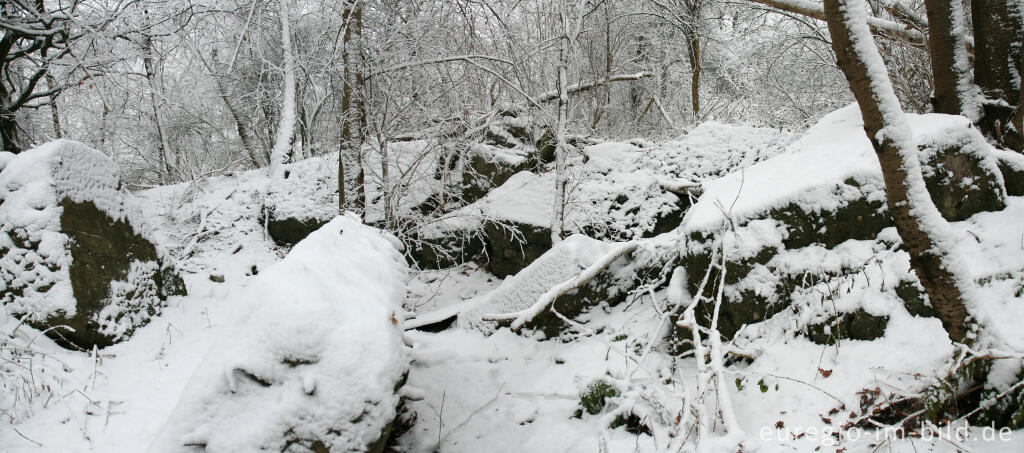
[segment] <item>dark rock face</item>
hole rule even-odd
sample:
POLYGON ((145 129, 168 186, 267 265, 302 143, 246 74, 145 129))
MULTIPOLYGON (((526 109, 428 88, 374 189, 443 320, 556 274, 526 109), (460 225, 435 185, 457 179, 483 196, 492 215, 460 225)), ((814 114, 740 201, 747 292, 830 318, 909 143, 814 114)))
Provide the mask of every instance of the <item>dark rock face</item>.
POLYGON ((275 218, 271 213, 267 223, 268 232, 272 239, 280 245, 294 245, 324 225, 326 221, 315 219, 275 218))
POLYGON ((1007 151, 998 153, 996 157, 999 169, 1003 177, 1007 194, 1011 196, 1024 196, 1024 155, 1007 151))
POLYGON ((498 159, 486 151, 470 152, 466 163, 466 167, 463 173, 463 190, 462 195, 464 203, 471 203, 482 198, 493 189, 502 185, 512 176, 522 171, 529 171, 536 167, 535 156, 528 156, 519 163, 514 164, 498 159))
POLYGON ((542 163, 549 163, 555 161, 557 146, 557 139, 553 130, 549 128, 545 128, 543 133, 538 141, 537 140, 536 146, 539 152, 539 158, 542 163))
POLYGON ((922 152, 931 156, 922 168, 927 188, 934 203, 944 218, 949 221, 960 221, 980 212, 1002 210, 1005 206, 1005 192, 999 181, 998 168, 988 168, 982 157, 976 153, 962 152, 960 147, 944 147, 932 152, 926 146, 922 146, 922 152))
POLYGON ((483 255, 485 247, 483 238, 474 232, 454 232, 453 235, 440 238, 421 239, 419 245, 413 247, 410 251, 410 258, 422 269, 443 269, 448 268, 477 259, 483 255))
POLYGON ((620 257, 586 284, 559 297, 552 303, 553 310, 546 310, 527 323, 524 327, 543 332, 547 338, 556 338, 570 326, 560 317, 555 312, 569 319, 575 319, 597 307, 605 306, 613 307, 625 301, 629 295, 628 288, 634 288, 646 282, 655 280, 664 266, 664 257, 639 250, 620 257))
POLYGON ((61 228, 70 239, 70 252, 73 259, 68 269, 77 307, 76 315, 69 317, 52 317, 35 327, 44 328, 56 325, 67 325, 75 331, 54 330, 52 336, 60 342, 73 344, 84 349, 111 345, 120 337, 128 338, 139 322, 130 322, 128 330, 121 332, 108 332, 111 326, 125 321, 121 317, 135 317, 142 311, 144 320, 158 313, 167 297, 186 293, 183 281, 173 268, 164 265, 154 245, 134 231, 128 223, 122 220, 113 220, 89 202, 77 203, 65 198, 59 204, 63 209, 61 217, 61 228), (113 302, 123 304, 125 310, 103 313, 110 303, 114 282, 127 282, 131 287, 119 295, 124 300, 113 302))
POLYGON ((552 247, 551 234, 549 228, 510 222, 506 222, 507 227, 491 222, 485 222, 484 227, 486 238, 486 250, 489 261, 489 269, 492 273, 500 278, 516 274, 546 252, 552 247))
POLYGON ((839 314, 838 318, 829 320, 819 324, 808 326, 808 338, 816 344, 829 345, 840 343, 845 340, 862 340, 869 341, 879 338, 885 334, 888 317, 872 316, 862 309, 852 312, 839 314))

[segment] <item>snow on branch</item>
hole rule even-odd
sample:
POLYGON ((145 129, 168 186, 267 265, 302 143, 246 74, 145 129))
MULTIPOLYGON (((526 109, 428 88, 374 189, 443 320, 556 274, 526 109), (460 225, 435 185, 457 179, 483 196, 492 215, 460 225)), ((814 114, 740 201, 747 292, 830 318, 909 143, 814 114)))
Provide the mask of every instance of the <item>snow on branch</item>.
MULTIPOLYGON (((869 27, 875 32, 889 36, 904 39, 912 44, 921 46, 925 45, 925 35, 920 31, 895 22, 871 16, 867 19, 869 27)), ((823 4, 805 0, 750 0, 750 1, 785 11, 824 21, 825 17, 823 4)))
POLYGON ((550 307, 556 299, 591 281, 601 272, 607 268, 620 257, 637 249, 640 244, 639 240, 621 243, 612 248, 604 255, 576 276, 544 292, 533 305, 526 309, 517 312, 505 314, 493 314, 485 315, 481 318, 486 321, 505 321, 512 320, 511 328, 516 331, 550 307))
POLYGON ((483 60, 496 62, 510 65, 514 64, 511 61, 501 58, 488 55, 478 54, 450 56, 407 62, 373 71, 368 75, 368 79, 382 74, 419 66, 431 65, 447 63, 459 61, 468 62, 472 60, 483 60))
MULTIPOLYGON (((574 94, 585 91, 611 83, 616 82, 638 80, 654 76, 649 72, 639 72, 634 74, 622 74, 611 76, 605 79, 589 81, 571 85, 567 89, 568 94, 574 94)), ((531 103, 536 104, 557 100, 559 96, 558 90, 553 90, 541 94, 531 99, 531 103)))

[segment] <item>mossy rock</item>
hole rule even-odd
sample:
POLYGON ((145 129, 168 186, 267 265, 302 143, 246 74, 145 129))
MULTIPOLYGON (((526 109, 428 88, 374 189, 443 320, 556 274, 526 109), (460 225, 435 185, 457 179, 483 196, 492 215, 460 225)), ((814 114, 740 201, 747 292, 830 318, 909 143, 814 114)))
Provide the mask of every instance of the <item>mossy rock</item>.
POLYGON ((1002 174, 1007 194, 1011 196, 1024 196, 1024 155, 1008 151, 998 151, 996 156, 998 167, 1002 174))
MULTIPOLYGON (((64 197, 58 204, 63 209, 60 217, 61 231, 69 237, 68 250, 72 258, 67 270, 75 302, 75 313, 71 315, 61 312, 39 319, 30 316, 27 323, 45 332, 62 346, 87 350, 96 347, 106 347, 131 336, 135 330, 161 311, 168 297, 187 294, 184 282, 175 268, 164 261, 150 241, 137 233, 126 220, 114 220, 90 202, 76 202, 64 197), (64 325, 69 329, 53 328, 64 325), (115 285, 123 291, 115 291, 115 285)), ((17 288, 11 285, 4 298, 18 297, 17 288)), ((24 246, 33 247, 33 243, 23 243, 24 246)), ((0 254, 6 254, 8 250, 0 250, 0 254)))
POLYGON ((128 202, 130 195, 123 187, 118 166, 104 154, 77 142, 57 140, 25 152, 10 162, 0 177, 0 300, 7 313, 44 332, 64 347, 89 350, 95 347, 105 347, 126 339, 161 311, 169 297, 186 294, 185 285, 171 259, 165 255, 151 239, 144 225, 133 220, 134 206, 128 202))
POLYGON ((532 171, 536 166, 536 155, 528 155, 519 164, 513 164, 507 161, 495 158, 484 151, 474 151, 469 153, 463 174, 462 189, 462 198, 465 203, 471 203, 484 197, 493 189, 502 185, 511 177, 517 173, 524 171, 532 171))
POLYGON ((554 131, 550 128, 545 128, 541 136, 536 143, 536 148, 538 149, 540 162, 545 163, 554 162, 556 156, 557 146, 557 139, 554 131))
POLYGON ((937 313, 928 300, 927 294, 916 283, 904 280, 895 288, 896 295, 902 300, 907 311, 913 316, 926 317, 938 317, 937 313))
POLYGON ((290 217, 282 218, 277 218, 271 212, 270 217, 267 221, 267 228, 270 236, 278 245, 293 245, 304 239, 310 234, 325 225, 327 221, 316 219, 299 219, 290 217))
POLYGON ((416 245, 410 249, 410 258, 420 269, 444 269, 456 266, 482 257, 485 249, 484 239, 474 232, 458 231, 440 238, 421 238, 416 245))
POLYGON ((977 213, 1004 210, 1006 192, 1001 182, 1000 168, 989 164, 980 153, 966 152, 959 146, 947 146, 933 150, 922 144, 922 154, 928 156, 922 168, 928 192, 940 213, 947 221, 962 221, 977 213))
POLYGON ((876 316, 869 314, 861 308, 852 312, 839 314, 838 318, 828 320, 821 323, 808 326, 807 331, 808 338, 815 343, 825 345, 831 345, 844 340, 859 340, 870 341, 884 336, 888 320, 887 316, 876 316))
POLYGON ((488 267, 491 272, 500 278, 516 274, 522 270, 552 247, 550 228, 506 221, 501 224, 489 221, 484 223, 484 228, 486 239, 486 250, 489 261, 488 267), (514 233, 518 231, 520 238, 514 233))

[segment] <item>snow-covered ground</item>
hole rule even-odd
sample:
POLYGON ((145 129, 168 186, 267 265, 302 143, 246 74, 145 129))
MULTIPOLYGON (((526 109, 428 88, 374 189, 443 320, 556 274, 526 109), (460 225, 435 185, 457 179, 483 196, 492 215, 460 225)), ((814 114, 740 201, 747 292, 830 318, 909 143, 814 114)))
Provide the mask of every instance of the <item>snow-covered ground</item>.
MULTIPOLYGON (((287 253, 264 235, 258 212, 268 179, 260 171, 212 178, 202 183, 161 187, 138 194, 146 217, 162 241, 181 259, 189 296, 171 298, 163 312, 125 342, 92 353, 68 351, 4 314, 0 327, 5 334, 16 331, 13 347, 37 350, 33 375, 53 391, 26 394, 12 403, 8 391, 4 407, 18 407, 25 415, 0 420, 0 450, 15 452, 146 451, 169 422, 182 423, 172 415, 183 399, 207 389, 189 382, 208 373, 206 353, 223 345, 222 336, 238 327, 236 317, 260 304, 261 276, 287 253)), ((695 394, 696 359, 672 357, 662 345, 646 351, 663 327, 668 290, 637 293, 615 307, 599 306, 559 338, 547 340, 501 328, 490 334, 458 323, 440 333, 406 330, 404 340, 411 346, 406 405, 415 420, 396 442, 397 449, 414 452, 523 452, 664 451, 672 441, 656 430, 653 436, 608 427, 608 412, 578 414, 582 392, 600 380, 628 393, 609 399, 614 404, 637 404, 636 411, 651 416, 680 413, 685 395, 695 394)), ((756 358, 728 366, 728 389, 746 451, 847 451, 1024 452, 1024 431, 1001 433, 972 427, 965 442, 943 437, 890 439, 886 430, 841 430, 848 420, 861 416, 862 401, 913 390, 946 364, 952 349, 938 321, 892 309, 884 337, 871 341, 843 340, 839 345, 818 345, 786 328, 767 328, 763 337, 737 339, 736 348, 755 347, 756 358)), ((1024 198, 1015 197, 1003 211, 978 214, 954 225, 960 249, 976 279, 997 276, 980 289, 999 331, 1012 340, 1022 340, 1019 326, 1024 317, 1024 303, 1010 295, 1024 286, 1024 198)), ((761 141, 751 139, 758 131, 708 127, 694 131, 689 145, 663 144, 645 150, 624 144, 603 146, 638 153, 632 169, 675 180, 709 180, 724 175, 697 156, 722 157, 724 167, 748 166, 775 155, 792 142, 791 134, 780 132, 761 141)), ((494 290, 516 283, 514 275, 504 282, 472 263, 449 269, 412 272, 404 304, 415 324, 415 313, 451 314, 488 296, 494 290)), ((871 246, 871 241, 846 243, 850 257, 871 246)), ((591 149, 591 165, 597 168, 610 153, 591 149)), ((329 176, 331 169, 320 164, 305 163, 329 176)), ((302 278, 281 282, 282 292, 302 278)), ((824 252, 807 260, 835 258, 824 252)), ((708 442, 702 451, 736 451, 716 449, 708 442)), ((264 344, 254 336, 247 345, 264 344)))

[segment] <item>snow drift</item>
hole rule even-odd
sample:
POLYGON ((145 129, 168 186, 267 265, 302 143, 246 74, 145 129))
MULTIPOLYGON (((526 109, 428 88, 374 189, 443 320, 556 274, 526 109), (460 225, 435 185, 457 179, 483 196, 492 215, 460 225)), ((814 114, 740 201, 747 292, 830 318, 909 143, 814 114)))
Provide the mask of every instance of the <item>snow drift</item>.
POLYGON ((151 452, 188 451, 188 447, 201 447, 209 452, 264 451, 380 451, 395 418, 399 399, 395 391, 402 385, 408 369, 408 360, 401 336, 402 309, 408 267, 391 241, 373 228, 361 224, 351 215, 334 219, 297 244, 283 260, 265 270, 247 288, 248 303, 243 303, 215 346, 207 354, 157 440, 149 447, 151 452))

